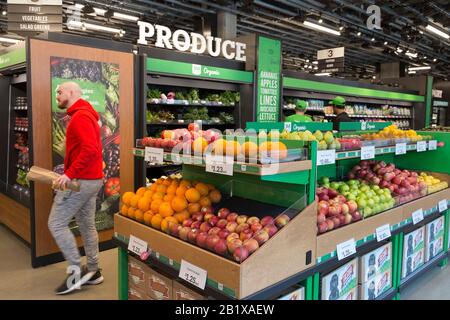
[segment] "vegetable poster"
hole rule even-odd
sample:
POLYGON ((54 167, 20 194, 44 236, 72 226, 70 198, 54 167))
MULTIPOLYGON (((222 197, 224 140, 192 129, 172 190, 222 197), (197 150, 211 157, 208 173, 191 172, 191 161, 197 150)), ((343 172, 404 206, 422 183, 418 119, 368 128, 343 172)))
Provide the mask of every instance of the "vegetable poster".
MULTIPOLYGON (((119 68, 117 64, 55 57, 51 57, 52 94, 52 138, 54 171, 60 174, 64 173, 65 140, 66 128, 70 120, 65 110, 58 109, 56 99, 56 89, 59 84, 69 81, 79 83, 83 93, 82 98, 89 102, 100 115, 101 134, 103 145, 103 157, 104 185, 97 196, 96 226, 98 231, 113 228, 113 214, 119 211, 120 171, 120 148, 119 113, 119 68)), ((74 220, 70 225, 73 232, 79 234, 78 228, 74 220)))

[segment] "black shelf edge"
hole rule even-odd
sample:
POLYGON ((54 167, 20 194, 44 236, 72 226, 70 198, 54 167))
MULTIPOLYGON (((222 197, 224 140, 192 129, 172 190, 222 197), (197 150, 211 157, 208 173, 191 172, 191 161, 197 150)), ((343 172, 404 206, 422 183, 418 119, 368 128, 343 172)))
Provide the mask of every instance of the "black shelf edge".
POLYGON ((448 257, 449 253, 444 251, 440 254, 429 261, 423 266, 418 270, 409 275, 405 278, 401 280, 399 288, 400 291, 404 289, 413 282, 417 278, 418 278, 430 270, 435 267, 442 261, 446 258, 448 257))
POLYGON ((394 297, 398 292, 395 288, 390 288, 390 289, 375 299, 373 300, 379 300, 377 301, 386 300, 392 300, 394 297))
MULTIPOLYGON (((194 122, 177 123, 170 122, 166 123, 147 123, 147 126, 153 125, 156 126, 162 126, 166 125, 173 126, 179 126, 188 125, 194 122)), ((202 126, 233 126, 236 124, 232 123, 201 123, 202 126)))
POLYGON ((237 106, 235 105, 228 105, 208 104, 177 104, 157 103, 151 103, 147 102, 147 106, 161 106, 161 107, 165 106, 174 107, 198 107, 217 108, 223 108, 225 109, 234 108, 237 106))
POLYGON ((187 287, 196 292, 202 295, 207 295, 208 297, 212 297, 218 300, 236 300, 220 292, 207 286, 206 286, 204 290, 201 290, 178 277, 178 271, 162 263, 153 257, 150 256, 146 261, 142 261, 139 256, 129 251, 128 250, 128 246, 123 242, 117 238, 113 236, 112 240, 114 244, 115 244, 128 252, 126 253, 131 256, 144 263, 150 267, 160 270, 165 274, 183 283, 187 287))

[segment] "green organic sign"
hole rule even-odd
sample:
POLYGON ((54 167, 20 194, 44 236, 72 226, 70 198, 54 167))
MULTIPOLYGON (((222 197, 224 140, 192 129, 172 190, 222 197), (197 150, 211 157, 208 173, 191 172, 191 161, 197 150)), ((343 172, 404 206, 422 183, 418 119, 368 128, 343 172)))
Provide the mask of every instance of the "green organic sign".
POLYGON ((271 123, 251 122, 247 122, 246 129, 253 129, 257 131, 263 130, 266 131, 277 130, 281 131, 285 129, 291 132, 304 131, 308 130, 312 132, 317 130, 324 131, 332 131, 332 123, 308 122, 281 122, 271 123))
POLYGON ((370 97, 383 99, 398 100, 417 102, 424 102, 425 98, 423 96, 403 93, 372 89, 355 87, 315 81, 299 79, 289 77, 285 77, 283 80, 283 87, 301 90, 311 90, 316 92, 318 91, 353 96, 370 97))
POLYGON ((0 55, 0 70, 8 67, 22 63, 24 63, 26 59, 26 53, 25 48, 19 48, 13 51, 0 55))
POLYGON ((147 71, 152 72, 159 73, 180 75, 204 78, 246 83, 253 83, 253 73, 245 71, 222 68, 197 64, 195 64, 151 58, 147 58, 147 71))
POLYGON ((342 131, 363 131, 380 130, 392 124, 390 123, 392 122, 342 122, 340 123, 339 124, 339 130, 342 131))
POLYGON ((101 113, 105 113, 106 103, 106 90, 105 85, 99 82, 94 82, 86 80, 72 80, 60 78, 54 77, 56 78, 52 78, 52 112, 65 112, 65 110, 61 110, 57 107, 56 96, 56 87, 62 83, 69 81, 79 83, 83 93, 82 98, 90 103, 97 112, 101 113))
POLYGON ((256 122, 277 122, 279 118, 280 103, 281 55, 281 41, 260 36, 259 35, 258 40, 257 87, 257 107, 256 122))

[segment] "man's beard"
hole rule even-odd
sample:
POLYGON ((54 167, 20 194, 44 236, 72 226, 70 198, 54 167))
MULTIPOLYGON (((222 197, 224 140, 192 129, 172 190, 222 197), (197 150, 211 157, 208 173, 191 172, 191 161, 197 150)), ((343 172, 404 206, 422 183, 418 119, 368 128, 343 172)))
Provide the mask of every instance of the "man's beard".
POLYGON ((57 107, 62 110, 66 109, 67 107, 68 101, 66 101, 62 102, 61 104, 59 103, 57 103, 57 107))

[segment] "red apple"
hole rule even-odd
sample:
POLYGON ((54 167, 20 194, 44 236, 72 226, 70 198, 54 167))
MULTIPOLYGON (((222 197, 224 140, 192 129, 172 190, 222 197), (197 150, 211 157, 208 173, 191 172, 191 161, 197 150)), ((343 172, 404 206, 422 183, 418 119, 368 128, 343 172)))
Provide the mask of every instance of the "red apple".
POLYGON ((339 208, 337 206, 333 205, 332 204, 329 208, 329 215, 327 216, 335 216, 339 214, 339 208))
POLYGON ((220 238, 218 235, 209 235, 206 242, 207 248, 211 250, 214 250, 215 245, 219 242, 220 238))
POLYGON ((169 233, 173 236, 178 237, 179 233, 179 232, 182 227, 180 224, 176 223, 171 223, 169 226, 169 233))
POLYGON ((259 223, 260 221, 261 220, 257 217, 253 216, 249 218, 248 218, 246 222, 251 225, 255 223, 259 223))
POLYGON ((235 239, 227 242, 227 247, 230 254, 233 254, 236 249, 242 246, 242 241, 239 239, 235 239))
POLYGON ((243 241, 244 241, 253 237, 253 231, 252 233, 251 229, 247 229, 243 230, 240 234, 240 240, 243 241))
POLYGON ((340 225, 340 218, 339 220, 338 216, 334 216, 332 219, 334 224, 334 228, 338 228, 340 225))
POLYGON ((218 234, 221 230, 221 229, 217 227, 213 227, 208 231, 208 235, 218 235, 218 234))
POLYGON ((193 221, 190 217, 189 219, 184 220, 182 224, 182 226, 186 227, 190 227, 192 225, 193 221))
POLYGON ((226 208, 222 208, 218 210, 217 216, 221 219, 225 219, 230 214, 230 210, 226 208))
POLYGON ((200 226, 200 228, 199 228, 201 232, 205 232, 205 233, 209 232, 209 231, 212 227, 212 225, 211 224, 207 222, 203 222, 200 226))
POLYGON ((338 192, 337 191, 332 189, 328 189, 328 195, 330 199, 332 199, 338 196, 338 192))
POLYGON ((237 248, 236 249, 233 254, 235 261, 239 262, 243 262, 248 257, 249 253, 247 249, 245 247, 241 246, 237 248))
POLYGON ((338 195, 335 200, 337 200, 339 204, 345 203, 347 200, 345 197, 346 196, 340 195, 338 195))
POLYGON ((199 247, 206 248, 206 242, 208 237, 208 233, 204 232, 200 232, 197 236, 196 239, 196 243, 199 247))
POLYGON ((329 219, 326 220, 327 226, 328 227, 327 230, 333 230, 334 228, 334 224, 333 220, 329 218, 329 219))
POLYGON ((189 240, 188 239, 188 234, 190 233, 191 229, 190 227, 185 227, 187 226, 183 227, 179 230, 179 238, 185 241, 189 240))
POLYGON ((255 223, 250 225, 252 226, 250 227, 253 232, 255 233, 260 230, 262 230, 263 226, 259 223, 255 223))
POLYGON ((251 254, 256 251, 259 247, 259 246, 258 242, 254 239, 249 239, 243 242, 243 246, 248 250, 249 254, 251 254))
POLYGON ((209 213, 209 212, 205 214, 204 215, 204 221, 209 222, 210 219, 215 216, 213 213, 209 213))
POLYGON ((192 220, 197 221, 203 222, 204 218, 204 215, 200 213, 196 213, 198 214, 195 214, 191 216, 192 220))
POLYGON ((226 218, 228 222, 231 222, 236 221, 236 220, 239 215, 237 213, 233 212, 229 214, 228 214, 226 218))
POLYGON ((361 219, 362 217, 360 213, 358 212, 360 211, 357 211, 353 213, 352 216, 352 221, 357 221, 361 219))
POLYGON ((353 200, 349 200, 347 203, 347 204, 349 208, 349 213, 352 213, 356 211, 357 209, 357 203, 353 200))
POLYGON ((269 224, 272 224, 274 221, 273 217, 269 216, 266 216, 262 218, 260 222, 263 227, 264 227, 269 224))
POLYGON ((318 212, 324 215, 327 215, 329 210, 329 203, 326 201, 319 201, 318 206, 318 212))
POLYGON ((244 215, 239 215, 236 220, 236 221, 239 225, 245 223, 246 223, 246 222, 248 218, 248 216, 244 215))
POLYGON ((192 243, 196 243, 196 238, 199 233, 200 233, 198 229, 191 229, 191 230, 188 234, 188 241, 192 243))
POLYGON ((232 221, 233 222, 228 222, 228 223, 225 228, 232 233, 235 232, 236 229, 238 225, 236 222, 232 221))
POLYGON ((202 224, 202 222, 200 221, 194 221, 191 225, 190 227, 193 229, 200 229, 200 227, 202 224))
POLYGON ((229 222, 225 219, 221 219, 216 223, 215 227, 216 226, 222 229, 225 228, 228 223, 229 222))
POLYGON ((328 229, 328 225, 326 221, 319 223, 318 226, 318 233, 320 234, 326 232, 328 229))
POLYGON ((340 225, 341 226, 345 224, 345 216, 344 214, 340 214, 339 216, 338 214, 338 217, 340 225))
POLYGON ((240 234, 243 231, 250 228, 250 227, 251 226, 246 223, 242 223, 240 224, 236 227, 235 232, 240 234))
POLYGON ((226 237, 226 241, 229 242, 233 241, 234 240, 239 239, 239 234, 235 233, 231 233, 226 237))
POLYGON ((265 231, 269 234, 269 237, 271 237, 278 231, 277 227, 273 224, 269 224, 267 225, 262 229, 265 231))
POLYGON ((220 238, 225 239, 231 234, 228 230, 224 229, 222 229, 217 233, 219 234, 217 234, 220 238))
POLYGON ((342 210, 342 214, 344 214, 344 215, 348 213, 349 213, 350 210, 348 204, 345 203, 341 205, 342 210))
POLYGON ((225 240, 224 239, 220 239, 213 248, 216 253, 220 255, 225 255, 227 251, 227 244, 225 240))
POLYGON ((220 217, 214 216, 210 218, 208 222, 212 225, 210 226, 215 226, 220 219, 218 218, 220 217))
POLYGON ((200 128, 198 123, 192 122, 194 123, 190 123, 188 126, 188 130, 191 131, 198 132, 200 128))
POLYGON ((317 215, 317 223, 319 223, 319 224, 325 221, 326 220, 326 216, 324 214, 320 213, 317 215))
POLYGON ((344 224, 346 225, 351 223, 353 218, 352 219, 352 214, 348 213, 350 214, 347 214, 344 216, 345 218, 344 224))
POLYGON ((205 215, 208 213, 214 213, 214 210, 212 206, 204 206, 206 207, 202 207, 200 210, 200 214, 201 212, 204 216, 205 215))
POLYGON ((266 242, 270 238, 268 233, 264 230, 260 230, 254 234, 254 239, 258 242, 259 246, 260 246, 266 242))
POLYGON ((284 214, 282 214, 275 219, 275 223, 276 227, 280 229, 281 228, 285 226, 290 221, 290 217, 288 215, 284 214))

